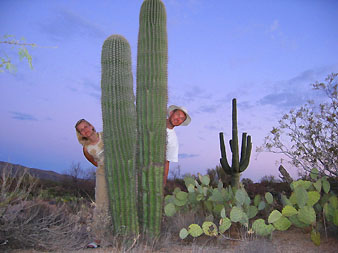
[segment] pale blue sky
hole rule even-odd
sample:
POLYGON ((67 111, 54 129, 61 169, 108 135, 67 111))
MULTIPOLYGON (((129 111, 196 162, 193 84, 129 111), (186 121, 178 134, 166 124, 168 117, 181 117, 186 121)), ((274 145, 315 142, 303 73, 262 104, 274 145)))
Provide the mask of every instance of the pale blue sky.
MULTIPOLYGON (((191 112, 192 122, 190 126, 177 128, 180 145, 180 161, 181 173, 203 173, 219 164, 220 155, 218 133, 224 131, 227 142, 231 137, 231 99, 236 97, 238 101, 238 117, 240 134, 244 131, 252 136, 253 148, 262 144, 264 138, 283 115, 292 108, 302 105, 308 98, 321 97, 311 89, 310 84, 324 79, 329 73, 338 71, 338 2, 333 0, 263 0, 257 1, 197 0, 163 0, 167 10, 167 21, 169 52, 168 75, 169 104, 183 105, 191 112)), ((0 101, 1 131, 0 160, 60 172, 67 170, 73 162, 80 162, 85 169, 91 166, 83 156, 75 136, 74 125, 78 119, 85 118, 92 122, 98 130, 102 129, 100 98, 101 65, 100 60, 103 41, 111 34, 121 34, 129 41, 132 51, 133 71, 135 77, 137 50, 138 16, 142 1, 133 0, 123 1, 49 0, 1 0, 0 5, 0 35, 10 34, 26 38, 27 43, 36 43, 38 47, 30 49, 33 60, 34 69, 30 70, 27 63, 17 63, 18 70, 16 74, 0 73, 0 101)), ((251 162, 243 176, 257 180, 266 174, 278 175, 276 162, 279 158, 272 154, 257 154, 253 152, 251 162)), ((6 53, 14 59, 16 55, 7 45, 0 44, 0 53, 6 53)))

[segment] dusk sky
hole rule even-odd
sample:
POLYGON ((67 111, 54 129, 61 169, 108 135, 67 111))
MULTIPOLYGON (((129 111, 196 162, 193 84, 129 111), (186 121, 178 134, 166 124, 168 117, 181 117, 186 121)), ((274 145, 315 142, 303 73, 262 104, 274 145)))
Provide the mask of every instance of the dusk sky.
MULTIPOLYGON (((238 108, 239 140, 243 131, 252 136, 253 148, 250 165, 242 176, 257 181, 265 175, 278 175, 278 164, 274 163, 281 157, 268 153, 256 154, 255 149, 263 143, 264 138, 283 115, 291 109, 305 104, 308 99, 322 100, 323 96, 312 90, 310 84, 324 80, 327 75, 338 70, 338 0, 249 0, 245 1, 211 0, 163 0, 167 11, 168 51, 168 104, 183 105, 188 109, 192 119, 190 126, 175 128, 180 144, 179 163, 171 163, 171 171, 179 165, 182 173, 204 174, 208 168, 215 168, 220 159, 219 132, 224 131, 229 160, 231 160, 228 141, 231 137, 231 99, 237 98, 238 108)), ((74 125, 78 119, 84 118, 93 123, 97 130, 102 130, 101 100, 101 50, 104 40, 112 34, 122 34, 131 45, 134 82, 134 88, 136 77, 137 41, 141 0, 57 0, 0 0, 0 37, 9 34, 19 38, 24 37, 27 43, 36 43, 38 47, 28 48, 33 60, 33 71, 26 62, 19 62, 15 47, 0 43, 0 56, 7 54, 17 66, 17 73, 0 73, 0 99, 1 131, 0 160, 25 166, 64 173, 73 163, 80 162, 84 170, 92 165, 83 157, 82 149, 76 138, 74 125)), ((297 175, 296 170, 290 171, 293 176, 297 175)))

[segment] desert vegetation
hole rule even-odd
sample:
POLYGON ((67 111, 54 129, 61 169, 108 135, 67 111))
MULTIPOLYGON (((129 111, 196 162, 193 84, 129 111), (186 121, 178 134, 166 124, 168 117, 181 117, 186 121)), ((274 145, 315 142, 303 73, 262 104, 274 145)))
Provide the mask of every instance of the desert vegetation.
POLYGON ((299 108, 292 109, 281 118, 278 126, 273 128, 268 136, 266 137, 263 145, 257 148, 258 151, 266 151, 284 155, 287 159, 286 162, 299 169, 300 175, 308 175, 313 168, 317 168, 320 175, 327 175, 331 177, 338 177, 338 119, 338 88, 337 79, 338 73, 332 73, 327 76, 324 82, 317 82, 312 84, 312 88, 325 97, 324 102, 320 103, 312 100, 299 108))
MULTIPOLYGON (((306 233, 314 248, 319 247, 337 236, 338 220, 337 176, 338 141, 337 136, 337 74, 330 74, 324 83, 313 84, 315 89, 323 91, 328 97, 325 103, 317 105, 312 102, 283 116, 278 127, 274 128, 259 150, 285 154, 293 168, 301 169, 300 178, 292 181, 284 171, 282 181, 269 176, 263 177, 260 183, 254 183, 249 179, 240 180, 241 173, 249 167, 252 146, 251 137, 243 132, 240 152, 238 140, 236 99, 233 99, 233 111, 232 120, 233 134, 230 143, 232 159, 230 164, 225 151, 224 136, 220 133, 220 165, 206 174, 176 176, 163 187, 163 162, 165 158, 165 137, 167 97, 167 54, 166 12, 161 0, 145 0, 141 6, 137 67, 136 107, 133 95, 130 45, 122 35, 110 35, 102 45, 102 108, 105 151, 105 168, 109 194, 110 217, 104 217, 100 232, 101 246, 110 251, 132 252, 155 251, 199 251, 204 249, 209 252, 229 251, 269 252, 273 249, 263 249, 264 245, 248 246, 251 241, 270 242, 283 233, 299 232, 306 233)), ((92 232, 98 230, 93 221, 94 197, 94 179, 79 179, 79 166, 74 164, 70 178, 61 182, 46 182, 32 177, 27 171, 12 173, 10 166, 2 170, 0 200, 0 250, 31 249, 45 251, 73 251, 82 249, 94 238, 99 236, 92 232)), ((338 243, 335 239, 334 250, 338 243)))
MULTIPOLYGON (((333 179, 319 178, 314 169, 309 180, 302 179, 295 181, 290 185, 270 177, 264 177, 259 184, 243 179, 238 190, 219 180, 217 185, 211 185, 210 175, 202 175, 194 176, 190 175, 169 179, 166 187, 165 206, 165 214, 162 220, 161 234, 157 237, 150 238, 140 234, 136 236, 128 236, 120 234, 114 234, 110 224, 102 227, 102 248, 108 250, 114 249, 118 252, 135 252, 168 250, 172 248, 179 250, 194 252, 204 252, 200 249, 212 252, 231 252, 254 245, 255 250, 273 247, 271 243, 282 233, 305 233, 309 242, 312 238, 314 250, 320 242, 325 245, 337 235, 337 199, 333 179), (254 244, 256 240, 261 240, 261 244, 254 244)), ((45 251, 76 251, 84 248, 93 237, 93 229, 92 216, 94 204, 89 197, 82 197, 78 195, 79 190, 71 192, 66 182, 50 184, 50 188, 43 182, 30 176, 28 172, 11 174, 9 166, 1 175, 1 202, 0 231, 1 249, 5 251, 31 249, 45 251), (57 185, 60 195, 56 198, 53 192, 57 185), (53 193, 48 197, 47 192, 53 193)))
POLYGON ((84 240, 88 240, 87 226, 90 224, 91 214, 90 206, 88 200, 81 197, 77 197, 75 193, 70 191, 65 182, 51 184, 46 188, 46 183, 32 177, 27 171, 12 173, 12 168, 9 166, 2 170, 0 194, 0 234, 1 246, 2 250, 19 248, 20 249, 33 248, 39 250, 67 250, 77 248, 84 240))

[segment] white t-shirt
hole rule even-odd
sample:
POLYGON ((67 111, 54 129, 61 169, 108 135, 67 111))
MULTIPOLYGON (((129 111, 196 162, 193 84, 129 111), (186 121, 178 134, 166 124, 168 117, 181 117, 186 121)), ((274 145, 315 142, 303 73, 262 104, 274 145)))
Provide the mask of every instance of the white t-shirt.
POLYGON ((179 144, 178 143, 178 139, 174 129, 168 129, 167 127, 167 145, 166 156, 166 160, 170 162, 178 162, 178 148, 179 144))

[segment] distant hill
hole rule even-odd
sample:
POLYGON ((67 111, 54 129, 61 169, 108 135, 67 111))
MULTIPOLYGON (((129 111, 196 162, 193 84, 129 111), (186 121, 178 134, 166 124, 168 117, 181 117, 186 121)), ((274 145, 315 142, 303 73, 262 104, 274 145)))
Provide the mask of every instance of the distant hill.
POLYGON ((56 173, 57 172, 44 170, 33 168, 29 168, 21 165, 0 161, 0 175, 2 175, 2 173, 3 169, 7 169, 12 170, 12 173, 22 173, 26 168, 28 169, 28 173, 32 176, 39 179, 60 182, 65 180, 72 179, 72 177, 68 175, 56 173))

